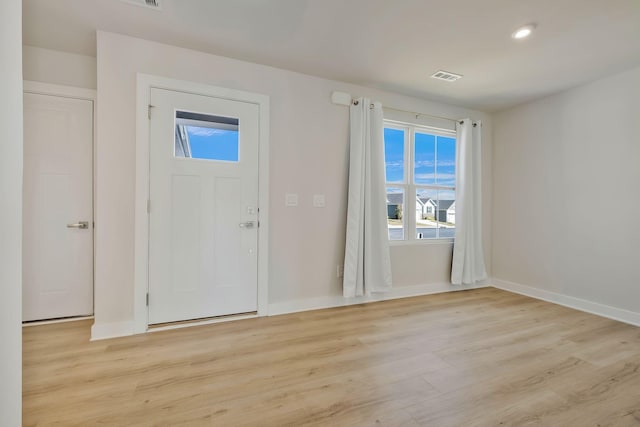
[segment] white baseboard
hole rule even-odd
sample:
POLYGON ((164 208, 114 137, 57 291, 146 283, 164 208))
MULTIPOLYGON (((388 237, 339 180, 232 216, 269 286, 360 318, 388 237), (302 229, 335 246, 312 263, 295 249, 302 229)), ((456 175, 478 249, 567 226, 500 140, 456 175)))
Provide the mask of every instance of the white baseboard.
MULTIPOLYGON (((359 304, 432 294, 481 288, 492 286, 497 288, 553 303, 619 321, 640 327, 640 313, 610 306, 554 292, 499 279, 489 279, 490 285, 482 284, 467 286, 455 286, 448 283, 439 283, 409 286, 393 288, 390 292, 352 298, 345 298, 339 295, 295 300, 269 304, 268 316, 359 304)), ((91 341, 132 335, 135 333, 134 322, 130 321, 94 324, 91 330, 91 341)))
POLYGON ((447 283, 434 283, 432 284, 417 285, 392 288, 391 292, 383 293, 377 293, 373 295, 350 298, 345 298, 340 295, 302 299, 269 304, 268 316, 321 309, 352 305, 410 297, 440 293, 473 289, 491 286, 486 284, 458 286, 447 283))
POLYGON ((640 326, 640 313, 631 311, 602 304, 566 295, 533 287, 499 279, 492 279, 491 282, 494 287, 538 299, 557 304, 592 314, 608 318, 636 326, 640 326))
POLYGON ((66 318, 56 319, 37 321, 27 321, 26 323, 22 322, 22 328, 26 328, 34 326, 38 326, 52 324, 66 323, 71 322, 87 320, 93 319, 94 317, 92 314, 87 316, 82 316, 66 318))
POLYGON ((123 322, 101 323, 94 323, 91 329, 91 341, 134 335, 134 323, 131 321, 121 321, 123 322))
MULTIPOLYGON (((299 312, 319 309, 353 305, 401 298, 481 288, 491 286, 486 284, 482 284, 467 286, 456 286, 449 283, 436 283, 393 288, 390 292, 352 298, 345 298, 339 295, 304 299, 269 304, 268 312, 269 316, 299 312)), ((91 341, 127 336, 137 333, 133 321, 124 321, 109 323, 94 323, 91 330, 91 341)), ((169 329, 174 327, 166 327, 169 329)))

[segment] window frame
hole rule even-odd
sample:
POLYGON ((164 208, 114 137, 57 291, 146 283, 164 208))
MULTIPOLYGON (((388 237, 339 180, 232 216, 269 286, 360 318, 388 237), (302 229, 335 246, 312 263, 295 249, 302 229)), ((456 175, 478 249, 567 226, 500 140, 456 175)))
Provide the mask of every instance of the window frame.
MULTIPOLYGON (((415 202, 419 189, 431 190, 456 191, 457 185, 457 179, 453 187, 434 184, 415 184, 415 133, 421 133, 455 139, 456 148, 456 172, 458 167, 457 160, 457 151, 458 147, 456 131, 389 119, 383 119, 383 129, 392 129, 404 131, 403 153, 404 157, 404 170, 402 182, 386 182, 386 160, 385 164, 385 193, 389 187, 402 188, 404 196, 403 201, 403 226, 404 240, 389 240, 389 244, 395 246, 423 244, 452 244, 456 238, 450 237, 441 237, 422 239, 417 239, 416 214, 415 202), (414 201, 409 209, 409 199, 414 201)), ((437 143, 434 151, 437 157, 437 143)), ((437 161, 434 167, 437 175, 437 161)), ((439 227, 437 232, 439 236, 439 227)))
POLYGON ((241 156, 240 125, 239 118, 235 117, 190 111, 186 109, 174 109, 174 127, 176 132, 184 132, 186 136, 187 145, 190 151, 189 156, 184 155, 182 156, 178 155, 175 143, 173 153, 173 160, 179 161, 212 162, 227 164, 232 165, 237 165, 241 163, 241 156), (189 131, 191 127, 206 129, 210 129, 236 132, 236 159, 206 158, 208 157, 194 157, 190 142, 189 131))

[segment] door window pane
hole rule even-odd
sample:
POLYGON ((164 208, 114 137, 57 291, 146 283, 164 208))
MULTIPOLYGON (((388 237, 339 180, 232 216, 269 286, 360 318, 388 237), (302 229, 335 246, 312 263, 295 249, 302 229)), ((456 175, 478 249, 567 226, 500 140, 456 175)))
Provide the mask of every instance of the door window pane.
POLYGON ((174 157, 235 162, 239 161, 239 119, 188 112, 176 111, 176 117, 174 157))

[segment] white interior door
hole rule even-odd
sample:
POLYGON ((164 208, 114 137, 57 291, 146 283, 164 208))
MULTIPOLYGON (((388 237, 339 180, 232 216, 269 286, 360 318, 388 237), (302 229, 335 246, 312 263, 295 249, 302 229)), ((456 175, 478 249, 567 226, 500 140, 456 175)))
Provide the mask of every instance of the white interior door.
POLYGON ((151 92, 150 147, 149 288, 149 324, 154 324, 257 311, 258 209, 258 175, 259 108, 256 104, 153 88, 151 92))
POLYGON ((23 204, 23 320, 27 321, 87 315, 93 314, 93 171, 93 101, 37 94, 24 93, 24 169, 23 204))

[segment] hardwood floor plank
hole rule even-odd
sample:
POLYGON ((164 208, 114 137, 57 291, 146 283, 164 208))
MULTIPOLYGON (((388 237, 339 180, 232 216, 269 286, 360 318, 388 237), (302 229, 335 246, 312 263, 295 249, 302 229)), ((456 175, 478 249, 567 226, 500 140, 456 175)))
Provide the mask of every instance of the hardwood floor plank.
POLYGON ((29 327, 23 330, 23 417, 25 426, 302 426, 540 426, 640 426, 640 328, 635 327, 497 289, 489 288, 222 323, 165 331, 96 342, 89 342, 91 320, 29 327))

